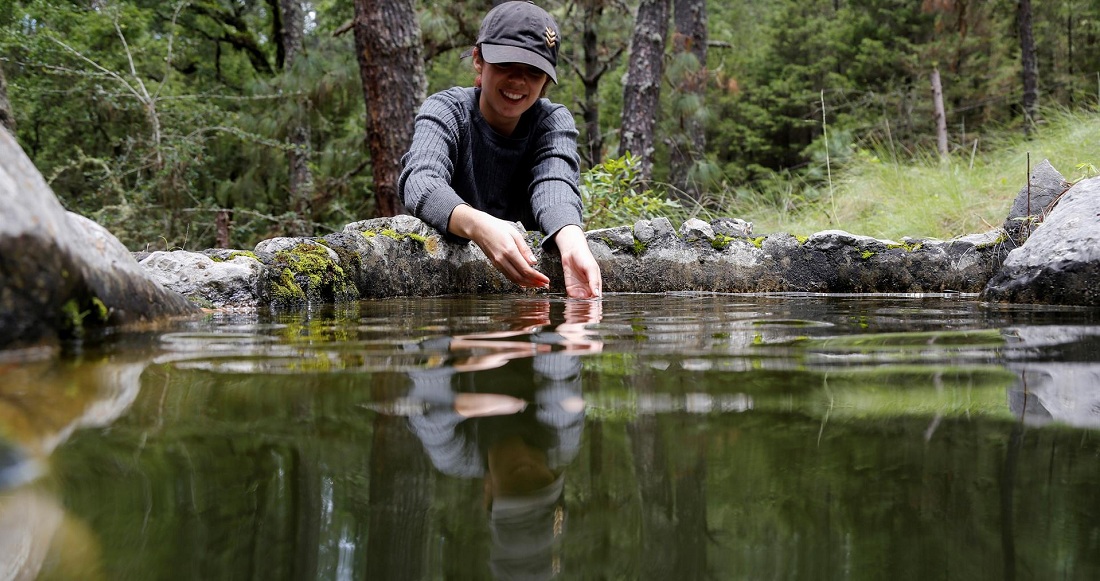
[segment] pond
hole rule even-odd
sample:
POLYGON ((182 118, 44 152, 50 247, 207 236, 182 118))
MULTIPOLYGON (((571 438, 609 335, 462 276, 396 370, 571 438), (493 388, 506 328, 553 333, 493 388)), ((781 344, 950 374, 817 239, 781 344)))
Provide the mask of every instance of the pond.
POLYGON ((20 579, 808 579, 1098 579, 1100 567, 1100 312, 1086 309, 989 306, 963 295, 829 295, 615 294, 595 303, 542 295, 374 300, 295 313, 220 313, 165 329, 119 332, 65 349, 60 358, 0 352, 0 567, 20 579))

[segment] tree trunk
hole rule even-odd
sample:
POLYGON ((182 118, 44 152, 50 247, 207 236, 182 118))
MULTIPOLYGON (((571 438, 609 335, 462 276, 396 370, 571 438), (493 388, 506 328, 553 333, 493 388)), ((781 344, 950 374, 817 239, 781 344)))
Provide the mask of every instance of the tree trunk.
POLYGON ((362 579, 424 579, 429 543, 428 533, 431 504, 431 469, 418 441, 401 417, 379 414, 375 417, 369 469, 369 507, 366 575, 362 579))
POLYGON ((426 85, 419 24, 412 0, 383 1, 379 0, 356 0, 355 39, 367 110, 367 129, 376 199, 376 215, 392 216, 405 212, 397 190, 402 157, 411 143, 415 114, 425 97, 426 85))
POLYGON ((1031 129, 1038 119, 1038 101, 1039 97, 1038 82, 1038 65, 1036 49, 1032 28, 1032 12, 1030 0, 1019 0, 1018 7, 1018 18, 1021 53, 1023 85, 1023 107, 1025 118, 1025 134, 1030 134, 1031 129))
POLYGON ((607 0, 585 0, 582 4, 582 48, 584 52, 584 68, 582 82, 585 88, 585 98, 583 109, 585 132, 584 144, 581 148, 581 154, 589 167, 597 165, 603 161, 604 140, 600 124, 601 100, 599 94, 599 84, 603 76, 614 67, 626 46, 620 46, 603 59, 600 54, 608 54, 607 47, 600 47, 600 22, 606 8, 613 5, 607 0))
POLYGON ((686 198, 697 201, 701 199, 702 193, 697 180, 692 177, 692 170, 704 157, 706 144, 705 131, 700 114, 705 107, 705 97, 708 74, 707 69, 707 16, 705 0, 674 0, 674 14, 675 32, 673 36, 673 49, 676 54, 688 53, 694 58, 695 66, 685 72, 677 84, 681 98, 694 97, 698 106, 682 108, 679 121, 680 135, 674 137, 670 153, 670 181, 686 198))
MULTIPOLYGON (((289 200, 288 206, 297 217, 292 227, 291 236, 309 236, 313 234, 313 224, 312 205, 314 190, 313 176, 308 163, 311 150, 311 130, 308 117, 310 108, 309 99, 298 99, 297 114, 288 127, 288 139, 290 147, 288 154, 289 178, 288 188, 289 200)), ((302 50, 303 41, 304 15, 300 0, 279 0, 280 34, 283 70, 284 74, 291 70, 302 50)))
POLYGON ((15 120, 7 94, 7 89, 2 67, 0 67, 0 125, 9 131, 14 137, 16 130, 15 120))
POLYGON ((230 234, 231 218, 230 210, 222 209, 217 211, 215 218, 215 246, 218 248, 231 248, 230 242, 231 238, 230 234))
POLYGON ((584 76, 582 80, 585 88, 585 103, 583 108, 585 131, 585 143, 582 153, 590 167, 598 164, 602 161, 603 139, 599 123, 600 111, 600 101, 598 93, 599 79, 602 75, 599 59, 599 51, 597 25, 604 8, 602 0, 584 2, 582 41, 584 55, 584 76))
POLYGON ((654 152, 654 133, 659 105, 660 87, 663 70, 663 61, 669 18, 669 0, 641 0, 637 10, 627 76, 623 90, 622 131, 619 152, 620 157, 630 152, 640 159, 640 175, 645 179, 651 178, 654 152))
POLYGON ((934 68, 931 77, 937 135, 937 144, 941 160, 946 160, 948 156, 948 141, 943 93, 940 74, 938 68, 934 68))

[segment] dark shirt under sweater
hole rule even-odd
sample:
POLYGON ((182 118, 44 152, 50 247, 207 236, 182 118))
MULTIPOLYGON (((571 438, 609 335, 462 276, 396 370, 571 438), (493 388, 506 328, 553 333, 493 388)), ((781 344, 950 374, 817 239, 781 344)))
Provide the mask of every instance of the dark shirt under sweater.
POLYGON ((478 105, 481 89, 456 87, 432 95, 423 104, 416 118, 412 145, 402 159, 403 167, 399 183, 400 194, 407 209, 452 240, 462 240, 447 232, 450 216, 457 206, 464 203, 504 220, 521 222, 528 230, 540 230, 549 238, 567 224, 582 225, 582 208, 579 187, 579 161, 576 142, 578 133, 571 113, 563 106, 540 98, 521 118, 512 136, 506 137, 494 131, 484 119, 478 105))

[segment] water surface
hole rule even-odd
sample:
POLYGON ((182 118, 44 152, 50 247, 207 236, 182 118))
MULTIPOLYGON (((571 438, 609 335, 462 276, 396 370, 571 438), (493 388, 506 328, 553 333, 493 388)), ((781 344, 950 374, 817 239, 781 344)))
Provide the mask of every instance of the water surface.
POLYGON ((220 313, 167 330, 119 333, 67 349, 58 359, 0 359, 0 568, 43 579, 830 579, 1098 579, 1100 563, 1100 311, 1047 307, 991 307, 966 296, 671 295, 612 295, 597 303, 536 295, 377 300, 301 313, 220 313))

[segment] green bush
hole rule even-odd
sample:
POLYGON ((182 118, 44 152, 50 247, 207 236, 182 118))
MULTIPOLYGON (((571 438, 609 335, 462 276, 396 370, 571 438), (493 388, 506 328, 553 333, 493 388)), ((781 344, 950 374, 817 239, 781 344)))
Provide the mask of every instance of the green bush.
POLYGON ((684 210, 678 202, 667 198, 646 186, 638 168, 639 160, 628 152, 624 156, 607 160, 582 174, 581 191, 584 204, 586 227, 591 230, 632 224, 639 220, 660 217, 678 217, 684 210))

